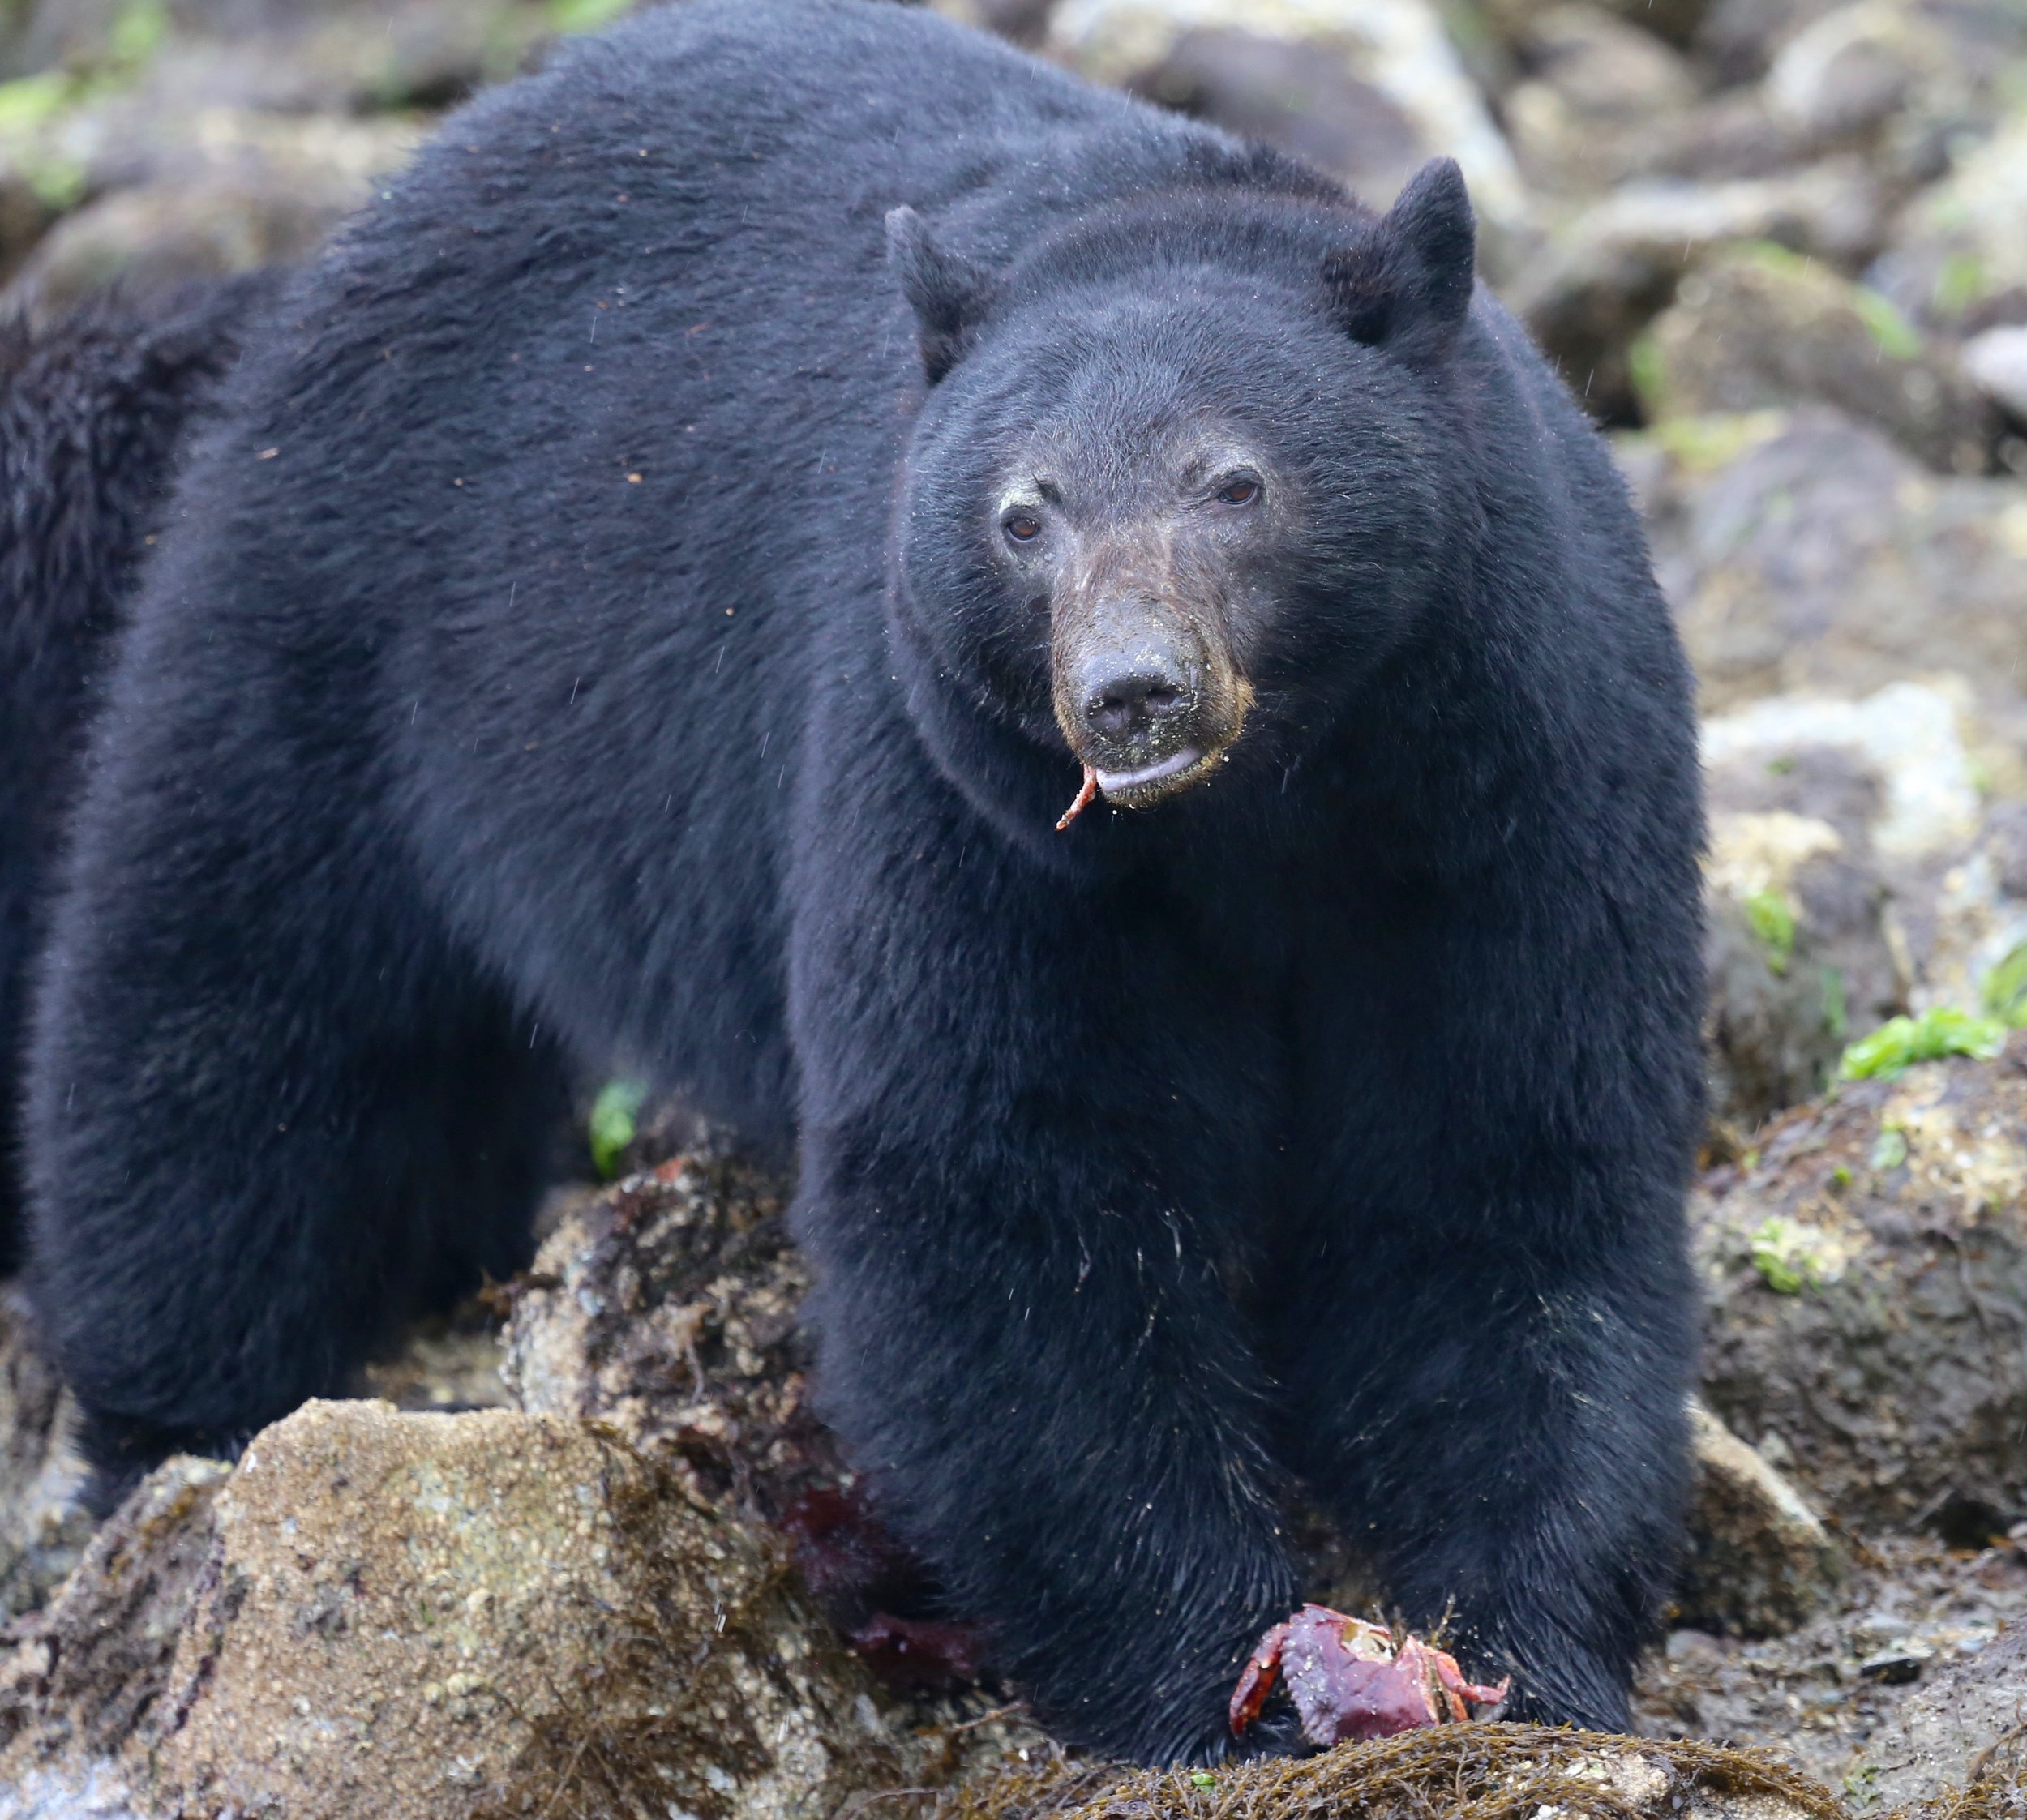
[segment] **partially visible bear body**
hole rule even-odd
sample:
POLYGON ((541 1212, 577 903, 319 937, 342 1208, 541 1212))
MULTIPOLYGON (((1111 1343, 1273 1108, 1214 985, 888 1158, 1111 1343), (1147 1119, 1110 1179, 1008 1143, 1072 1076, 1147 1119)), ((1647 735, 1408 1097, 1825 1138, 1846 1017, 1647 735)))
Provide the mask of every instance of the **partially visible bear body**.
POLYGON ((17 1133, 18 1074, 32 959, 40 938, 64 812, 71 799, 99 675, 148 542, 161 525, 178 450, 237 355, 238 338, 274 280, 258 275, 187 288, 150 306, 115 300, 96 302, 42 329, 19 319, 0 325, 0 1273, 18 1264, 22 1237, 17 1133))
POLYGON ((636 19, 466 109, 302 281, 238 378, 148 578, 105 719, 41 997, 29 1105, 39 1293, 107 1469, 238 1440, 306 1397, 341 1390, 385 1323, 431 1288, 517 1258, 556 1068, 626 1068, 800 1161, 794 1228, 815 1260, 823 1405, 890 1519, 1061 1736, 1150 1760, 1217 1755, 1245 1647, 1298 1597, 1281 1510, 1298 1487, 1368 1549, 1393 1603, 1423 1625, 1447 1609, 1467 1668, 1516 1677, 1513 1713, 1618 1727, 1632 1654, 1666 1587, 1683 1494, 1691 1312, 1680 1207, 1699 1118, 1698 794, 1688 680, 1623 490, 1599 440, 1504 312, 1472 288, 1472 224, 1455 166, 1432 165, 1383 218, 1279 157, 1101 92, 924 12, 852 0, 708 0, 636 19))

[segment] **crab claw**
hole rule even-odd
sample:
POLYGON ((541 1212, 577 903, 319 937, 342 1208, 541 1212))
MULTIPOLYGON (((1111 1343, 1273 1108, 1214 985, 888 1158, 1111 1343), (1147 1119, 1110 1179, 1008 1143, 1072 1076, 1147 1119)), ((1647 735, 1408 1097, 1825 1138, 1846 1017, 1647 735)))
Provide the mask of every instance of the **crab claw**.
POLYGON ((1456 1661, 1448 1653, 1431 1648, 1426 1651, 1454 1719, 1462 1722, 1469 1717, 1464 1702, 1477 1705, 1495 1705, 1504 1701, 1511 1692, 1511 1681, 1510 1675, 1494 1685, 1483 1685, 1467 1682, 1456 1661))
POLYGON ((1241 1736, 1257 1715, 1278 1678, 1282 1651, 1290 1626, 1286 1622, 1271 1628, 1262 1637, 1236 1685, 1228 1707, 1228 1723, 1233 1736, 1241 1736))

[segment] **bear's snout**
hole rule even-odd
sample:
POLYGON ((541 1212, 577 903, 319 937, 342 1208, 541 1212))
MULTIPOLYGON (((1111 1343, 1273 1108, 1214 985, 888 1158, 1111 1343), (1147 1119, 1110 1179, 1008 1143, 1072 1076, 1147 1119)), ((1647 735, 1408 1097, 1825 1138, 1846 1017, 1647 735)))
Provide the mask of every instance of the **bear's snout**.
POLYGON ((1086 658, 1078 686, 1084 722, 1095 747, 1158 752, 1181 726, 1194 703, 1193 667, 1167 640, 1149 640, 1133 649, 1101 651, 1086 658))
POLYGON ((1075 599, 1058 613, 1052 649, 1056 717, 1064 736, 1110 802, 1143 808, 1202 779, 1211 760, 1238 736, 1244 697, 1211 615, 1189 610, 1171 601, 1129 593, 1075 599))

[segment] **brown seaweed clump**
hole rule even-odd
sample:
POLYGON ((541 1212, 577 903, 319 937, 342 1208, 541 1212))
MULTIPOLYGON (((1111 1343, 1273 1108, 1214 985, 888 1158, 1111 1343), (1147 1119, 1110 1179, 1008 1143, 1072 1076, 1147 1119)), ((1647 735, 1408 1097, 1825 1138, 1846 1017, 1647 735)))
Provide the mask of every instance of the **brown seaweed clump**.
MULTIPOLYGON (((1672 1814, 1705 1820, 1849 1820, 1846 1805, 1824 1786, 1759 1753, 1695 1741, 1660 1742, 1505 1723, 1480 1723, 1412 1731, 1386 1740, 1347 1744, 1304 1760, 1271 1758, 1200 1770, 1135 1771, 1061 1762, 1032 1771, 1003 1773, 956 1789, 937 1801, 932 1820, 1656 1820, 1672 1814)), ((1935 1820, 1973 1820, 1953 1814, 1935 1820)))

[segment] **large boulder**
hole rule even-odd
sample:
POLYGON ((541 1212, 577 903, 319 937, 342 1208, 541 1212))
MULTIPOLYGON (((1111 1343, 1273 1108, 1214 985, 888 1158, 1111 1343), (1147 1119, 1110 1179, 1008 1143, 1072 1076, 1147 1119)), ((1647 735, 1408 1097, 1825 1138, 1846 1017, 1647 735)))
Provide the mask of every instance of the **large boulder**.
POLYGON ((1995 313, 2017 321, 2027 309, 2027 239, 2019 225, 2027 216, 2027 118, 2014 118, 1964 156, 1945 180, 1925 191, 1908 204, 1894 229, 1890 251, 1880 265, 1880 281, 1909 312, 1943 325, 1992 319, 1995 313))
POLYGON ((1769 243, 1723 251, 1682 280, 1672 305, 1656 319, 1635 362, 1635 375, 1648 421, 1823 402, 1879 427, 1933 468, 1974 473, 1985 470, 1994 426, 1981 396, 1947 350, 1929 342, 1882 296, 1841 278, 1827 266, 1769 243))
POLYGON ((1691 112, 1697 99, 1697 83, 1686 58, 1651 32, 1599 5, 1563 3, 1536 11, 1516 35, 1516 50, 1530 75, 1503 96, 1503 113, 1521 168, 1530 182, 1556 191, 1583 195, 1640 169, 1653 143, 1691 112))
POLYGON ((778 1542, 697 1499, 624 1441, 575 1421, 499 1411, 435 1417, 353 1402, 311 1404, 257 1437, 237 1467, 174 1462, 146 1483, 0 1672, 0 1776, 73 1787, 122 1785, 137 1813, 160 1816, 275 1812, 306 1820, 568 1810, 774 1820, 832 1814, 849 1799, 949 1772, 946 1740, 919 1739, 808 1606, 778 1542))
POLYGON ((1741 1167, 1714 1171, 1693 1205, 1695 1249, 1707 1298, 1703 1395, 1733 1432, 1783 1462, 1818 1506, 1861 1528, 1933 1527, 1953 1540, 1981 1542, 2027 1513, 2027 1034, 2016 1033, 1996 1060, 1957 1057, 1912 1065, 1897 1077, 1845 1081, 1831 1096, 1775 1121, 1741 1167))
POLYGON ((1716 249, 1733 242, 1770 242, 1845 268, 1860 263, 1878 246, 1883 231, 1881 194, 1868 166, 1856 156, 1841 155, 1795 169, 1708 182, 1665 176, 1626 183, 1580 208, 1558 225, 1547 251, 1515 273, 1507 297, 1596 415, 1623 420, 1635 415, 1629 352, 1639 332, 1670 302, 1684 273, 1716 249))

